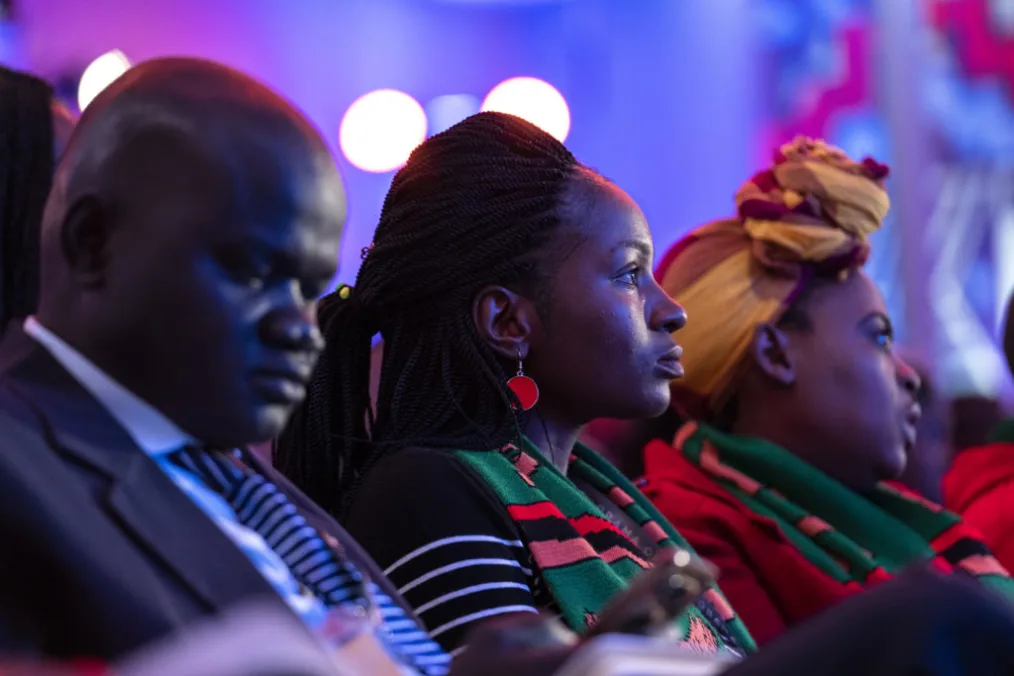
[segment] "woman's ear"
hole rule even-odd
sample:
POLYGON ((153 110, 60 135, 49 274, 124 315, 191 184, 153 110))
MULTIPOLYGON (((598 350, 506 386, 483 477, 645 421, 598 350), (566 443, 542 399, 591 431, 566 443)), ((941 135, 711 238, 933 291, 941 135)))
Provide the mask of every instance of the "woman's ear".
POLYGON ((792 385, 796 379, 794 364, 791 354, 790 342, 786 333, 773 324, 763 323, 756 327, 750 351, 752 357, 761 372, 766 378, 784 386, 792 385))
POLYGON ((533 303, 523 296, 502 286, 490 286, 481 290, 477 295, 473 305, 473 319, 480 338, 498 355, 509 360, 527 359, 532 335, 537 330, 538 316, 533 303))

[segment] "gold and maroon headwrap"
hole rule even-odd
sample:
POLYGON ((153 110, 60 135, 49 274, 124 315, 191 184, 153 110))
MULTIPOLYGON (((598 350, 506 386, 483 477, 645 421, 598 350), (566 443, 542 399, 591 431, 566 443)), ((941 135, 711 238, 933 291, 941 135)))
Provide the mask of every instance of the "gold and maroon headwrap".
POLYGON ((869 158, 857 163, 840 150, 815 139, 799 138, 777 150, 773 165, 744 184, 735 195, 738 217, 714 222, 695 229, 667 252, 655 274, 661 286, 687 310, 688 324, 676 336, 684 348, 685 377, 674 383, 675 402, 696 417, 718 412, 730 395, 758 323, 777 322, 809 279, 816 275, 842 278, 863 265, 869 253, 867 236, 880 228, 890 206, 884 183, 889 168, 869 158))

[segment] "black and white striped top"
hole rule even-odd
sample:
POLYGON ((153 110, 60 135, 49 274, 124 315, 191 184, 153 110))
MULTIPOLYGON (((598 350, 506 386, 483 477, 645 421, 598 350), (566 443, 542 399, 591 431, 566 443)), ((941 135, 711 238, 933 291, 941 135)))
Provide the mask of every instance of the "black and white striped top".
POLYGON ((345 527, 379 564, 426 625, 431 636, 453 655, 460 651, 472 626, 490 618, 515 613, 556 612, 518 530, 503 506, 484 483, 447 451, 405 448, 380 461, 369 473, 357 494, 345 527))

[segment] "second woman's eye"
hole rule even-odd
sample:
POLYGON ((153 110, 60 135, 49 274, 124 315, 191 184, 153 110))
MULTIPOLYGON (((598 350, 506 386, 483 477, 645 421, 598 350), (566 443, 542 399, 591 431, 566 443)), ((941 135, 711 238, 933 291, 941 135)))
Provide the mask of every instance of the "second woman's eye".
POLYGON ((875 336, 875 340, 879 346, 888 351, 892 350, 893 343, 894 341, 892 332, 889 330, 880 330, 875 336))

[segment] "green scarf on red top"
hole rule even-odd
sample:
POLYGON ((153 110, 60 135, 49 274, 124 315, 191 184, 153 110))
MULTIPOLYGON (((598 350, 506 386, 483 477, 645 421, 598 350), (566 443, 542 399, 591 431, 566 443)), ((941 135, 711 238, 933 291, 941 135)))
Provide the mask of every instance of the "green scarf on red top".
POLYGON ((765 440, 722 433, 708 425, 690 422, 681 429, 674 442, 675 450, 710 476, 741 503, 756 514, 773 520, 805 559, 843 586, 863 586, 890 578, 907 567, 920 562, 929 562, 947 574, 959 568, 979 579, 982 584, 1014 599, 1014 582, 974 529, 966 526, 960 517, 902 487, 882 483, 868 494, 857 493, 787 451, 765 440))
MULTIPOLYGON (((474 470, 497 495, 518 527, 542 577, 561 612, 562 620, 576 632, 585 632, 612 597, 623 590, 650 565, 633 541, 608 519, 598 506, 525 438, 522 450, 511 445, 500 451, 455 451, 455 455, 474 470)), ((584 481, 609 498, 662 547, 678 547, 692 552, 692 548, 651 504, 614 466, 590 449, 578 443, 573 453, 568 470, 570 476, 584 481)), ((705 652, 716 652, 727 645, 705 612, 693 605, 676 621, 684 641, 692 648, 705 652)), ((757 649, 745 626, 717 588, 709 589, 703 597, 705 608, 715 611, 737 651, 749 653, 757 649)))

